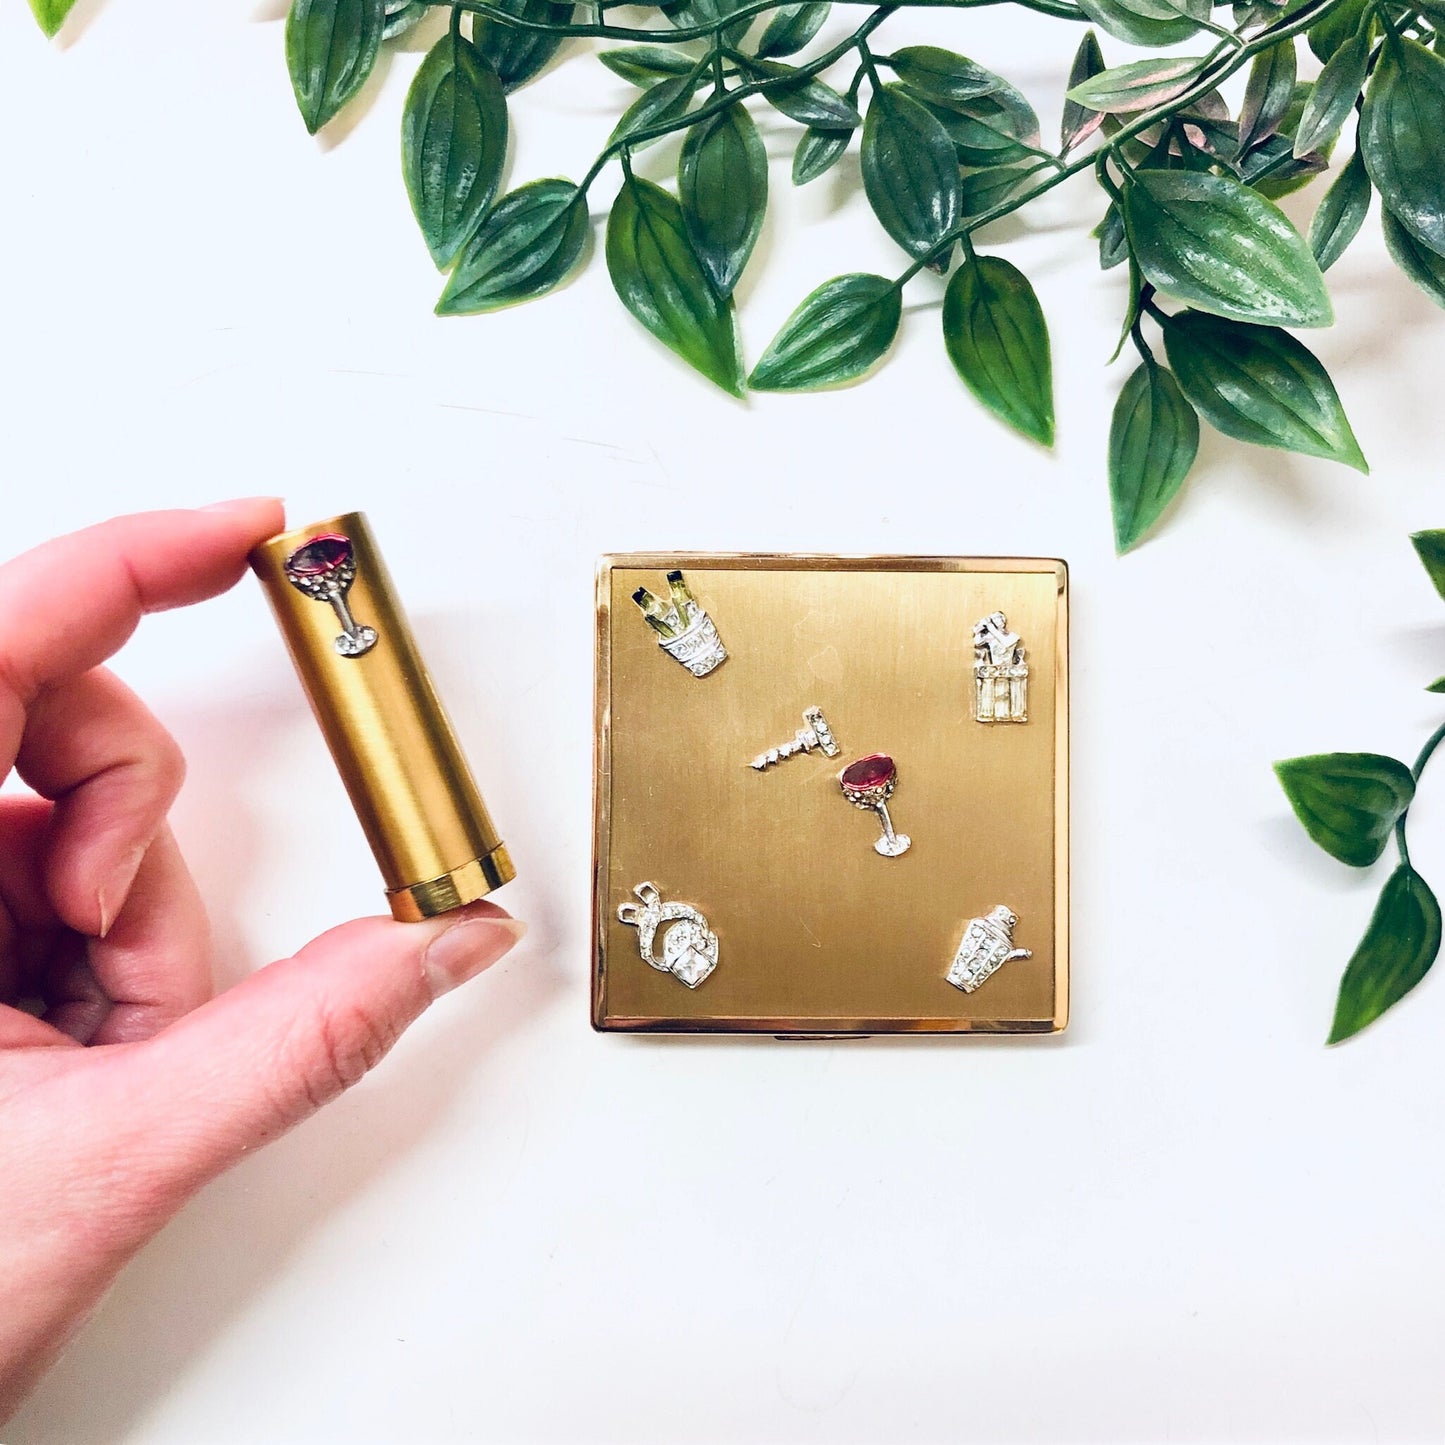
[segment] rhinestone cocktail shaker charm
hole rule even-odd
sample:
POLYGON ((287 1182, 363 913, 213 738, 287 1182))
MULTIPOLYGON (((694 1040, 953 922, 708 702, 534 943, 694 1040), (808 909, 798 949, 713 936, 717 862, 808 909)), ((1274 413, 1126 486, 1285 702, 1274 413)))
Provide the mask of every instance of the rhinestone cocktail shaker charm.
POLYGON ((1031 957, 1031 950, 1014 947, 1013 933, 1018 921, 1016 915, 1007 907, 1001 905, 994 908, 985 917, 972 919, 967 925, 954 961, 946 976, 948 982, 966 993, 972 993, 1005 963, 1031 957))
MULTIPOLYGON (((420 920, 475 901, 515 876, 511 861, 487 811, 432 683, 365 518, 354 512, 273 538, 253 550, 250 563, 264 587, 309 700, 382 873, 392 914, 401 920, 420 920)), ((306 816, 306 835, 329 839, 334 823, 306 816)))
POLYGON ((1029 666, 1024 645, 1018 635, 1008 630, 1006 614, 995 612, 977 623, 973 630, 974 658, 974 718, 981 723, 1014 722, 1027 722, 1029 666))
POLYGON ((689 988, 696 988, 717 966, 719 950, 718 940, 701 912, 686 903, 665 903, 655 883, 643 882, 633 890, 640 903, 626 902, 618 908, 618 920, 638 929, 637 939, 640 957, 654 969, 671 974, 689 988), (663 930, 661 955, 655 949, 659 931, 663 930))
POLYGON ((911 847, 911 837, 894 831, 887 804, 897 784, 897 768, 892 758, 883 754, 874 754, 857 760, 846 767, 839 775, 839 784, 846 799, 856 807, 872 810, 878 814, 884 833, 873 845, 876 852, 885 857, 898 857, 911 847))
POLYGON ((632 596, 648 624, 658 635, 659 645, 698 678, 708 675, 726 660, 727 653, 712 620, 693 597, 680 570, 668 572, 669 598, 665 603, 645 588, 639 588, 632 596))

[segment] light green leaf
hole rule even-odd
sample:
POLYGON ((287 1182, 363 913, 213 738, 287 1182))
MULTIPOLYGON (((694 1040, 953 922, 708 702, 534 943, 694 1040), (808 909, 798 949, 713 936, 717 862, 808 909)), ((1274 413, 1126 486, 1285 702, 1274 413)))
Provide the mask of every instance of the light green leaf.
MULTIPOLYGON (((1060 134, 1061 152, 1066 152, 1078 145, 1102 124, 1103 114, 1080 105, 1066 96, 1062 113, 1060 134)), ((1074 56, 1067 84, 1067 90, 1071 90, 1106 69, 1095 31, 1089 28, 1085 33, 1074 56)))
POLYGON ((1370 175, 1386 207, 1412 235, 1437 254, 1445 254, 1445 166, 1441 165, 1440 148, 1445 132, 1445 60, 1413 40, 1389 38, 1385 45, 1366 93, 1359 128, 1359 143, 1370 175))
POLYGON ((601 51, 597 57, 606 67, 628 82, 641 87, 649 87, 663 79, 688 75, 695 69, 696 60, 675 46, 638 45, 630 47, 601 51))
POLYGON ((1243 153, 1276 133, 1293 97, 1297 71, 1295 39, 1291 37, 1278 43, 1256 56, 1252 64, 1238 119, 1238 153, 1243 153))
POLYGON ((1425 246, 1401 224, 1394 214, 1386 210, 1382 219, 1382 227, 1387 249, 1401 271, 1438 305, 1445 306, 1445 258, 1425 246))
POLYGON ((1211 0, 1182 0, 1176 4, 1169 0, 1080 0, 1080 7, 1090 19, 1114 36, 1131 44, 1152 48, 1168 46, 1188 39, 1197 32, 1198 22, 1209 18, 1211 0))
POLYGON ((1322 326, 1331 323, 1332 311, 1321 272, 1304 240, 1276 205, 1231 178, 1194 172, 1139 170, 1128 180, 1124 193, 1125 218, 1133 251, 1146 277, 1156 287, 1197 307, 1232 319, 1295 326, 1322 326))
POLYGON ((1297 158, 1322 150, 1334 141, 1365 83, 1369 54, 1368 29, 1363 28, 1331 55, 1309 94, 1293 141, 1293 152, 1297 158))
POLYGON ((1357 235, 1368 211, 1372 190, 1362 156, 1357 150, 1327 191, 1312 220, 1309 235, 1310 248, 1323 272, 1336 262, 1357 235))
POLYGON ((949 108, 965 107, 968 103, 993 92, 1006 83, 999 76, 959 54, 933 46, 910 46, 897 51, 889 58, 889 62, 901 81, 920 99, 949 108))
POLYGON ((925 256, 957 222, 960 214, 960 175, 953 148, 939 120, 897 85, 886 85, 874 93, 863 128, 861 158, 864 187, 871 206, 886 231, 913 257, 925 256))
POLYGON ((1416 784, 1407 766, 1391 757, 1370 753, 1334 753, 1291 759, 1275 764, 1275 771, 1295 813, 1312 840, 1333 857, 1353 867, 1367 867, 1379 859, 1398 820, 1413 800, 1416 784))
POLYGON ((963 381, 982 403, 1023 434, 1047 446, 1053 443, 1054 425, 1050 344, 1043 312, 1028 279, 1009 262, 993 255, 966 261, 953 275, 946 290, 942 316, 945 344, 952 363, 963 381))
POLYGON ((426 56, 408 92, 403 114, 402 145, 403 174, 414 212, 433 259, 439 268, 447 268, 477 227, 495 193, 506 157, 508 122, 506 99, 495 70, 468 41, 453 31, 443 36, 426 56))
POLYGON ((828 0, 808 0, 808 3, 783 4, 772 16, 759 39, 755 53, 759 58, 779 58, 799 52, 810 42, 827 19, 831 6, 828 0))
POLYGON ((1121 554, 1136 546, 1158 521, 1188 475, 1197 454, 1199 435, 1198 418, 1169 370, 1147 359, 1131 374, 1120 393, 1113 414, 1109 440, 1109 481, 1117 552, 1121 554))
POLYGON ((30 0, 31 7, 36 19, 47 37, 55 37, 77 0, 30 0))
POLYGON ((1330 378, 1316 357, 1290 334, 1278 328, 1247 325, 1188 310, 1169 319, 1163 330, 1167 353, 1182 391, 1207 422, 1226 435, 1251 443, 1339 461, 1364 473, 1368 469, 1330 378))
POLYGON ((610 214, 606 239, 606 261, 615 289, 628 310, 661 341, 710 380, 734 395, 742 395, 742 378, 732 301, 719 295, 690 246, 679 203, 661 187, 639 177, 627 176, 610 214))
POLYGON ((1108 69, 1068 90, 1068 99, 1088 109, 1113 114, 1125 114, 1152 109, 1183 93, 1199 74, 1203 61, 1201 57, 1154 57, 1108 69))
MULTIPOLYGON (((498 75, 505 93, 509 93, 536 76, 555 55, 564 36, 546 31, 508 25, 496 19, 478 15, 474 21, 473 42, 498 75)), ((523 19, 554 25, 564 25, 572 22, 575 6, 571 3, 556 3, 552 0, 490 0, 494 4, 523 19)))
POLYGON ((892 345, 901 321, 901 291, 893 282, 876 275, 857 273, 834 278, 811 293, 788 319, 760 359, 748 382, 754 390, 787 391, 814 389, 856 380, 870 369, 892 345))
POLYGON ((1432 583, 1441 597, 1445 599, 1445 530, 1424 530, 1411 535, 1411 540, 1416 552, 1432 583))
POLYGON ((585 199, 571 181, 546 178, 524 186, 502 198, 486 216, 474 238, 466 245, 435 309, 439 316, 484 313, 538 296, 558 285, 574 267, 588 236, 588 219, 585 199))
POLYGON ((735 104, 690 128, 680 154, 679 195, 684 219, 693 250, 721 295, 729 295, 740 277, 762 227, 766 207, 768 174, 766 152, 751 116, 742 104, 735 104))
POLYGON ((1387 881, 1364 936, 1351 959, 1343 976, 1328 1043, 1334 1044, 1353 1036, 1399 1001, 1421 981, 1434 962, 1440 948, 1442 927, 1440 907, 1428 885, 1410 866, 1401 863, 1387 881))
POLYGON ((849 130, 822 130, 809 127, 804 133, 794 154, 791 174, 794 185, 803 185, 825 173, 838 161, 848 148, 853 132, 849 130))
POLYGON ((287 19, 285 41, 288 67, 297 103, 308 131, 315 134, 358 92, 372 71, 382 42, 385 19, 384 0, 292 0, 287 19))

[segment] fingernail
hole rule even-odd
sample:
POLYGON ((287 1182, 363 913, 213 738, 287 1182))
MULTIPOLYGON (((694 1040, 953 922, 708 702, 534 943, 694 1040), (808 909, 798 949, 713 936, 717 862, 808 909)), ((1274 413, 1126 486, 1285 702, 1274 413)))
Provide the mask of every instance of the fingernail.
POLYGON ((464 983, 504 956, 526 935, 527 925, 518 919, 489 917, 455 922, 429 944, 423 956, 423 967, 432 988, 433 996, 438 997, 464 983))
POLYGON ((214 503, 198 509, 203 512, 218 513, 240 512, 254 509, 257 505, 284 502, 283 498, 271 496, 258 496, 246 498, 230 499, 214 503))
POLYGON ((106 938, 129 893, 146 851, 145 847, 137 847, 118 864, 98 891, 97 902, 99 917, 98 937, 106 938))

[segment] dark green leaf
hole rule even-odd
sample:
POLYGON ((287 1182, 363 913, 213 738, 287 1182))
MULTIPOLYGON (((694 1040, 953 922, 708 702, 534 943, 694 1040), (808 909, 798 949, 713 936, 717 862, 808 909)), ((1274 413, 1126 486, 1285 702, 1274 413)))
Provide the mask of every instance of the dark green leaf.
POLYGON ((474 232, 495 193, 506 157, 508 122, 506 99, 495 71, 466 39, 451 31, 437 42, 424 60, 407 95, 403 116, 402 147, 403 174, 412 206, 434 262, 445 269, 474 232))
POLYGON ((1343 3, 1333 5, 1322 17, 1309 27, 1307 34, 1308 46, 1321 62, 1327 62, 1339 47, 1356 34, 1371 0, 1343 0, 1343 3))
POLYGON ((828 0, 808 0, 808 2, 783 5, 772 16, 759 39, 755 54, 762 58, 778 58, 793 54, 802 49, 810 42, 827 19, 831 6, 828 0))
POLYGON ((387 0, 385 21, 383 29, 383 39, 388 42, 398 39, 414 28, 429 12, 429 6, 422 0, 404 0, 398 5, 393 4, 391 0, 387 0))
POLYGON ((1434 694, 1438 694, 1445 693, 1445 677, 1443 677, 1427 686, 1426 690, 1434 694))
POLYGON ((899 50, 890 57, 890 63, 898 76, 914 95, 933 104, 951 108, 966 107, 967 103, 996 90, 1004 83, 999 76, 959 54, 933 46, 911 46, 899 50))
MULTIPOLYGON (((506 92, 511 92, 538 74, 558 51, 563 37, 554 33, 509 25, 493 18, 477 16, 474 23, 473 41, 494 68, 506 92)), ((555 3, 551 0, 491 0, 497 5, 520 18, 553 25, 564 25, 572 22, 575 6, 571 3, 555 3)))
POLYGON ((981 167, 1012 163, 1033 158, 1039 141, 1038 118, 1026 98, 1005 82, 996 90, 967 103, 967 108, 927 107, 943 126, 955 149, 959 161, 962 165, 981 167))
POLYGON ((1438 903, 1425 881, 1406 864, 1399 865, 1387 881, 1365 934, 1344 972, 1328 1043, 1334 1044, 1353 1036, 1399 1001, 1421 981, 1434 962, 1441 944, 1442 920, 1438 903))
POLYGON ((1319 150, 1334 141, 1365 83, 1369 54, 1368 31, 1363 29, 1337 49, 1325 65, 1306 102, 1293 143, 1294 154, 1300 157, 1319 150))
POLYGON ((680 155, 679 194, 684 220, 693 250, 721 294, 729 295, 746 265, 762 225, 767 198, 767 156, 753 120, 742 104, 735 104, 689 129, 680 155))
POLYGON ((37 20, 47 37, 53 37, 59 30, 77 0, 30 0, 31 8, 37 20))
POLYGON ((1292 99, 1297 71, 1295 40, 1291 37, 1260 53, 1253 61, 1238 119, 1238 148, 1241 153, 1276 133, 1292 99))
POLYGON ((1209 423, 1224 434, 1250 443, 1336 460, 1363 472, 1368 470, 1330 378, 1316 357, 1290 334, 1278 328, 1246 325, 1188 310, 1170 319, 1163 330, 1168 357, 1185 395, 1209 423))
POLYGON ((1440 148, 1445 132, 1445 60, 1411 39, 1391 39, 1386 43, 1366 94, 1359 129, 1359 142, 1370 175, 1386 207, 1410 233, 1436 253, 1445 253, 1445 166, 1441 165, 1440 148))
POLYGON ((1309 179, 1327 169, 1328 158, 1320 153, 1311 153, 1303 157, 1296 157, 1286 134, 1276 134, 1253 148, 1240 162, 1238 168, 1239 179, 1251 188, 1272 200, 1297 189, 1309 179))
MULTIPOLYGON (((667 3, 662 6, 663 12, 678 29, 713 25, 742 8, 743 0, 681 0, 681 3, 667 3)), ((743 17, 723 27, 721 33, 725 44, 735 46, 740 42, 752 23, 752 17, 743 17)))
POLYGON ((834 278, 814 291, 794 311, 762 356, 748 381, 754 390, 781 391, 813 389, 852 381, 863 375, 882 357, 894 340, 901 320, 901 292, 893 282, 876 275, 857 273, 834 278))
POLYGON ((1032 166, 993 167, 972 172, 964 176, 961 186, 961 212, 964 217, 978 216, 1007 200, 1029 177, 1038 173, 1044 164, 1040 162, 1032 166))
POLYGON ((648 88, 663 79, 688 75, 694 70, 696 60, 676 47, 640 45, 600 52, 597 57, 608 69, 630 83, 648 88))
MULTIPOLYGON (((1061 151, 1066 152, 1079 144, 1102 124, 1102 113, 1090 110, 1067 98, 1064 103, 1060 131, 1061 151)), ((1102 53, 1095 32, 1090 28, 1085 34, 1074 56, 1066 88, 1071 90, 1105 69, 1102 53)))
POLYGON ((924 257, 958 221, 960 210, 960 177, 953 146, 938 119, 896 85, 886 85, 874 93, 864 125, 861 154, 864 187, 871 206, 886 231, 913 257, 924 257))
POLYGON ((1322 271, 1334 264, 1354 239, 1368 211, 1371 195, 1371 186, 1361 154, 1357 150, 1326 193, 1312 221, 1309 234, 1309 245, 1322 271))
POLYGON ((1053 443, 1054 425, 1050 345, 1045 317, 1029 281, 1015 266, 1000 257, 986 256, 964 262, 951 278, 945 296, 942 318, 946 348, 956 370, 975 397, 1024 435, 1047 446, 1053 443))
MULTIPOLYGON (((666 124, 681 117, 688 109, 697 85, 697 78, 691 73, 660 81, 643 92, 622 115, 609 138, 609 145, 659 124, 666 124)), ((633 149, 641 150, 655 141, 633 142, 633 149)))
POLYGON ((1324 326, 1333 319, 1321 272, 1302 237, 1275 205, 1229 177, 1179 171, 1137 171, 1124 191, 1125 217, 1132 247, 1146 278, 1159 289, 1224 317, 1294 326, 1324 326))
POLYGON ((1099 242, 1099 262, 1101 270, 1109 270, 1123 262, 1128 256, 1127 235, 1118 206, 1112 200, 1103 218, 1094 232, 1099 242))
POLYGON ((795 152, 792 167, 792 180, 795 185, 803 185, 823 174, 832 167, 848 148, 853 132, 849 130, 822 130, 809 127, 804 133, 795 152))
POLYGON ((1136 546, 1155 525, 1185 479, 1196 457, 1200 430, 1196 413, 1180 390, 1170 370, 1146 360, 1128 377, 1114 408, 1109 440, 1109 477, 1116 546, 1121 554, 1136 546))
POLYGON ((1198 75, 1202 62, 1199 57, 1154 57, 1105 70, 1069 90, 1068 99, 1089 109, 1112 114, 1124 114, 1152 109, 1184 92, 1198 75))
POLYGON ((588 221, 585 199, 570 180, 547 179, 530 183, 504 197, 485 217, 477 233, 465 248, 436 307, 437 315, 459 315, 490 311, 543 294, 561 282, 572 269, 587 239, 588 221))
POLYGON ((766 100, 782 113, 800 124, 821 129, 852 129, 861 123, 861 117, 853 104, 819 79, 799 76, 795 79, 787 79, 797 74, 795 69, 775 61, 748 61, 747 69, 759 78, 775 82, 764 93, 766 100))
POLYGON ((1385 211, 1382 222, 1384 237, 1389 252, 1402 272, 1408 277, 1438 305, 1445 306, 1445 258, 1426 247, 1400 223, 1392 213, 1385 211))
POLYGON ((1209 18, 1210 0, 1182 0, 1178 5, 1166 0, 1080 0, 1080 7, 1088 17, 1118 39, 1149 48, 1159 48, 1189 39, 1198 29, 1198 20, 1209 18))
POLYGON ((1412 534, 1411 540, 1417 554, 1438 593, 1445 599, 1445 530, 1426 530, 1412 534))
POLYGON ((286 24, 286 56, 294 94, 308 131, 315 134, 359 91, 373 69, 383 36, 385 17, 384 0, 292 0, 286 24))
POLYGON ((1275 764, 1275 770, 1293 809, 1311 839, 1337 860, 1354 867, 1367 867, 1379 859, 1401 814, 1410 806, 1416 784, 1407 766, 1392 758, 1372 753, 1336 753, 1295 758, 1275 764))
POLYGON ((626 307, 656 337, 704 375, 734 395, 742 395, 742 379, 732 302, 718 294, 691 248, 678 202, 660 187, 639 177, 627 176, 613 206, 607 227, 606 262, 616 291, 626 307))

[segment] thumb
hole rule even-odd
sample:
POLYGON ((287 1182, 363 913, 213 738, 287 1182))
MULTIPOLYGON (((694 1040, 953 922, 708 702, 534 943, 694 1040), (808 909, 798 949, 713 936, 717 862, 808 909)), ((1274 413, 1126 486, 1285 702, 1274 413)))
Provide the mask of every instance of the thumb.
POLYGON ((381 1060, 410 1024, 436 999, 496 962, 523 936, 526 927, 492 904, 482 903, 420 924, 377 918, 354 921, 325 933, 294 957, 269 965, 130 1052, 124 1111, 136 1126, 135 1149, 145 1173, 177 1202, 238 1159, 297 1124, 358 1081, 381 1060))

